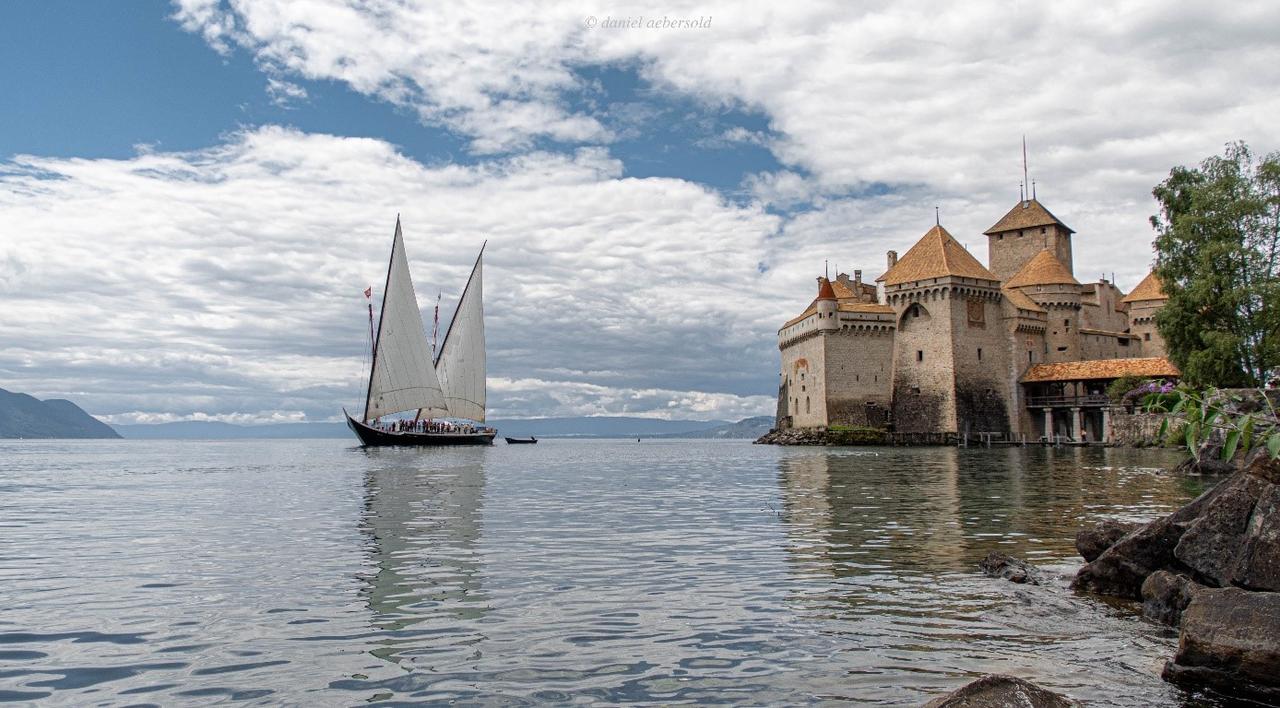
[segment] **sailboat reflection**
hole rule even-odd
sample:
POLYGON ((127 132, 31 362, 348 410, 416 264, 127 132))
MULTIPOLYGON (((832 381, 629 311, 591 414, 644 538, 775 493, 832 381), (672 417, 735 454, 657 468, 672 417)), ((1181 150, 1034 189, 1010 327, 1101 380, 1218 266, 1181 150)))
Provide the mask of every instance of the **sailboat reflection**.
POLYGON ((374 626, 385 634, 372 654, 397 663, 416 663, 421 657, 470 651, 470 647, 483 640, 477 622, 489 608, 482 586, 483 570, 478 546, 481 535, 484 474, 482 458, 463 453, 373 449, 365 451, 372 463, 365 477, 365 499, 361 529, 368 537, 369 563, 372 567, 364 593, 374 626))

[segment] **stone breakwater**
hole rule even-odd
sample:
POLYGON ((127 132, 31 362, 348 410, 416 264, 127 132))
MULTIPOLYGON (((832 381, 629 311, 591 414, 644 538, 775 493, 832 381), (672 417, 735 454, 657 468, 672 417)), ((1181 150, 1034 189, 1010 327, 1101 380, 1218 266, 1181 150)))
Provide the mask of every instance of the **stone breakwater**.
POLYGON ((880 430, 861 428, 847 429, 809 428, 787 428, 785 429, 773 429, 753 442, 757 444, 828 446, 863 445, 884 445, 890 443, 888 434, 880 430))
POLYGON ((1207 688, 1237 698, 1280 704, 1280 461, 1272 461, 1264 451, 1256 450, 1242 460, 1219 484, 1174 513, 1134 529, 1111 521, 1077 535, 1077 548, 1088 562, 1079 570, 1072 584, 1073 589, 1141 601, 1145 616, 1180 629, 1179 652, 1163 668, 1164 679, 1189 688, 1207 688))

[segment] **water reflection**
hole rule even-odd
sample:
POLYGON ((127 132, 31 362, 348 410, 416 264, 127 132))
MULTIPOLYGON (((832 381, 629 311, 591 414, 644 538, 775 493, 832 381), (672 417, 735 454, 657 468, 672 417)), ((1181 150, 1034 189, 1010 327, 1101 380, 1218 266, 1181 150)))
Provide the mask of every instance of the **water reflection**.
POLYGON ((448 451, 368 450, 371 466, 365 475, 361 531, 368 536, 369 561, 373 569, 362 593, 372 614, 372 625, 381 631, 374 655, 392 662, 412 664, 430 656, 476 644, 485 639, 473 623, 487 612, 490 599, 484 594, 482 560, 478 548, 481 535, 485 476, 482 456, 459 456, 448 451))
POLYGON ((981 673, 1006 672, 1029 677, 1080 698, 1116 705, 1147 705, 1177 701, 1177 692, 1158 679, 1158 667, 1173 646, 1161 628, 1142 623, 1130 610, 1110 611, 1069 592, 1066 582, 1079 561, 1072 543, 1077 528, 1104 518, 1149 519, 1178 507, 1210 481, 1167 475, 1160 451, 1015 449, 902 449, 842 449, 796 450, 778 457, 777 474, 792 579, 788 603, 833 640, 834 650, 847 674, 839 684, 839 695, 851 701, 903 700, 920 703, 981 673), (1033 588, 983 578, 976 563, 993 549, 1032 560, 1049 571, 1049 585, 1033 588))

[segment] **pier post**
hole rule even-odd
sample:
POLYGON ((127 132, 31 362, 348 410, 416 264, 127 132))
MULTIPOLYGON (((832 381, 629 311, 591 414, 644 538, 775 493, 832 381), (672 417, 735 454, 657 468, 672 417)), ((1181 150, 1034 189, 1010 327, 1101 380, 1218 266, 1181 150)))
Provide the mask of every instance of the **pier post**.
POLYGON ((1081 408, 1077 407, 1070 408, 1071 420, 1071 437, 1074 442, 1079 442, 1081 439, 1080 435, 1081 429, 1081 408))
POLYGON ((1047 443, 1052 443, 1054 438, 1053 415, 1053 409, 1048 407, 1043 409, 1044 413, 1044 436, 1047 443))

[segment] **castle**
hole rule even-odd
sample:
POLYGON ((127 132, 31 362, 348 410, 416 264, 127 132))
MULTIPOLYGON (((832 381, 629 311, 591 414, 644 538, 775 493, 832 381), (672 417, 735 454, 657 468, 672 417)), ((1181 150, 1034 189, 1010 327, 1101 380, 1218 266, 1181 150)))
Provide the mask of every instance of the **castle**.
POLYGON ((818 279, 818 295, 800 315, 784 324, 777 334, 782 363, 777 416, 778 428, 818 428, 841 425, 887 429, 899 433, 978 435, 989 434, 1034 441, 1042 438, 1105 441, 1110 438, 1110 401, 1104 393, 1109 382, 1126 375, 1174 379, 1180 373, 1168 360, 1154 317, 1167 298, 1153 272, 1127 295, 1106 279, 1082 285, 1073 275, 1072 230, 1034 198, 1023 199, 986 231, 989 263, 985 266, 938 223, 901 257, 889 250, 886 271, 873 284, 862 281, 861 271, 818 279))

